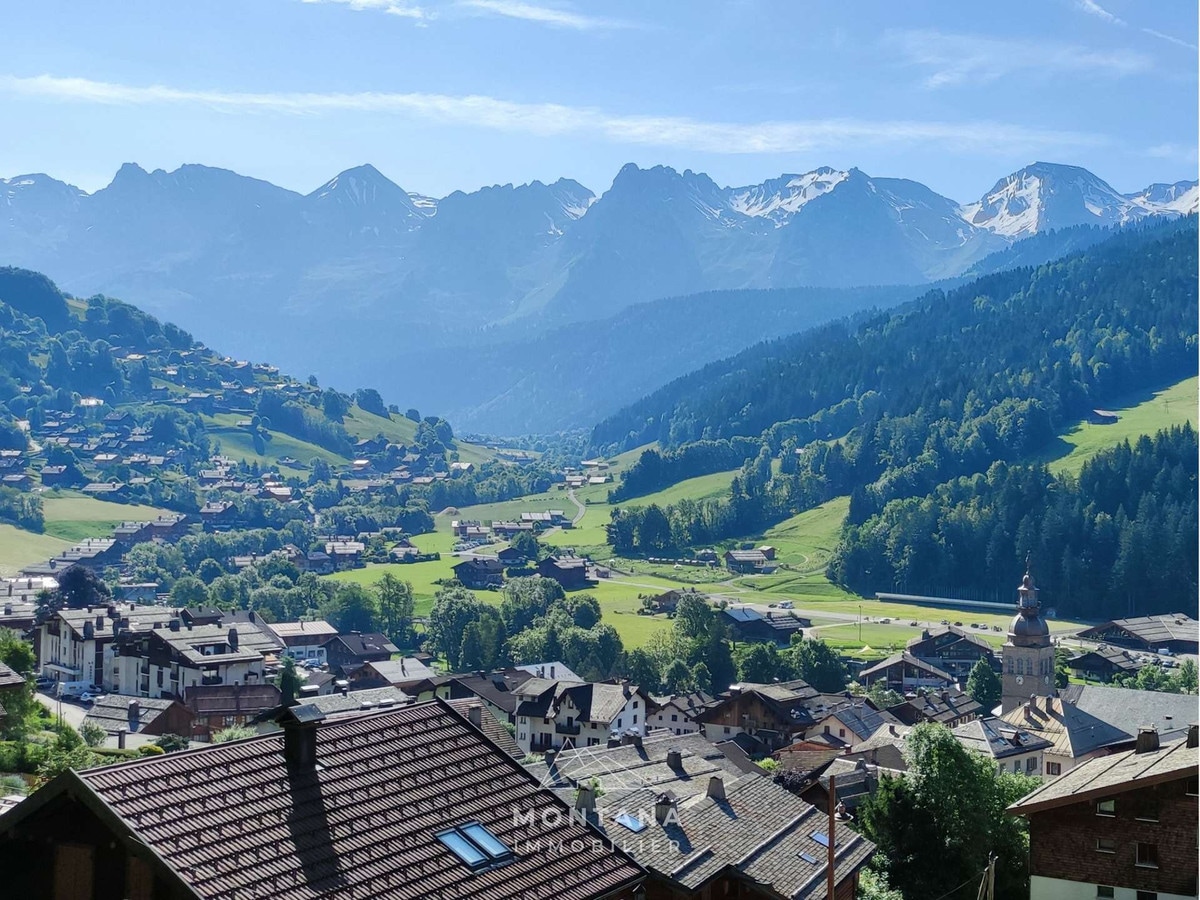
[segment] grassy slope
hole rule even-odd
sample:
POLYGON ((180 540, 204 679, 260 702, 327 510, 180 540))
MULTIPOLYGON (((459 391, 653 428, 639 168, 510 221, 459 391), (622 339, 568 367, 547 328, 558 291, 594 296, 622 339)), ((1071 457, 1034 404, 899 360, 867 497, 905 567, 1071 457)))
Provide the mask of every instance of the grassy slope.
POLYGON ((272 439, 265 444, 266 454, 260 454, 255 450, 252 437, 246 429, 236 427, 236 422, 246 416, 234 414, 219 414, 215 416, 202 416, 210 438, 220 443, 222 453, 234 459, 274 466, 280 457, 290 456, 307 465, 313 457, 319 457, 333 465, 345 465, 349 460, 314 444, 303 441, 278 431, 271 431, 272 439))
POLYGON ((167 514, 171 511, 150 506, 114 503, 70 492, 61 492, 43 497, 43 505, 46 535, 72 542, 77 542, 90 537, 104 537, 109 535, 113 527, 125 521, 141 521, 167 514))
POLYGON ((1056 450, 1046 458, 1055 474, 1066 473, 1077 474, 1087 459, 1126 440, 1132 442, 1140 435, 1151 434, 1168 427, 1189 422, 1195 427, 1198 391, 1200 379, 1193 377, 1153 393, 1122 397, 1106 408, 1119 414, 1119 421, 1110 425, 1096 425, 1084 422, 1063 435, 1056 450))
POLYGON ((73 541, 63 540, 50 535, 38 534, 22 530, 8 524, 0 524, 0 576, 13 576, 24 566, 48 559, 70 545, 73 541))

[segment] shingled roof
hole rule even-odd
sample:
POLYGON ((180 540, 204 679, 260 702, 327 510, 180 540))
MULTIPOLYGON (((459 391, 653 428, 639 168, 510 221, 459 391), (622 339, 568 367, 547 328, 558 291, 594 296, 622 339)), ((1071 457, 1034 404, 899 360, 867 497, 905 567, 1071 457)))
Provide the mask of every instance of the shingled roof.
POLYGON ((568 818, 566 807, 445 703, 435 700, 390 711, 324 722, 316 709, 293 707, 293 728, 312 728, 317 765, 300 767, 284 760, 289 731, 77 773, 67 771, 0 820, 8 835, 62 794, 75 795, 129 846, 151 851, 156 874, 189 896, 246 900, 310 900, 317 897, 428 898, 595 898, 638 883, 643 873, 622 851, 604 847, 593 830, 568 818), (438 838, 445 830, 478 822, 514 852, 493 864, 472 868, 438 838))
MULTIPOLYGON (((675 736, 609 749, 594 747, 558 753, 551 770, 540 764, 533 768, 565 798, 575 796, 577 786, 598 778, 602 790, 595 798, 595 811, 588 816, 615 844, 628 846, 635 859, 660 878, 693 892, 723 876, 764 887, 764 895, 813 900, 826 897, 827 816, 762 774, 743 774, 699 735, 675 736), (673 810, 660 825, 654 809, 665 798, 673 810), (666 756, 673 748, 680 753, 673 766, 666 756)), ((837 884, 849 878, 874 854, 874 845, 840 822, 834 835, 837 884)))

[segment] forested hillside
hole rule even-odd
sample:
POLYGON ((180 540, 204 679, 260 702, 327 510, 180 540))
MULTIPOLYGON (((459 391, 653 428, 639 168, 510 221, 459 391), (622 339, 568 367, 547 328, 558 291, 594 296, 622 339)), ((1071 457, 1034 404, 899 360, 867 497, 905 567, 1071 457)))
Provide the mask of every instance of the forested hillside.
POLYGON ((948 292, 934 291, 894 312, 883 313, 856 326, 842 321, 753 348, 681 378, 596 426, 592 438, 594 447, 627 449, 654 441, 670 446, 700 439, 759 434, 776 423, 803 419, 848 400, 871 398, 863 418, 908 415, 923 409, 927 414, 975 415, 1005 400, 1036 404, 1054 421, 1118 392, 1195 371, 1196 219, 1191 217, 1178 223, 1134 229, 1051 264, 990 275, 948 292))
MULTIPOLYGON (((1193 219, 1183 224, 1128 232, 1051 264, 987 277, 952 292, 934 292, 894 313, 875 316, 857 326, 843 322, 760 347, 686 377, 596 428, 593 438, 597 447, 623 447, 656 440, 666 449, 647 451, 612 493, 615 499, 635 497, 679 479, 730 467, 731 457, 746 453, 728 498, 684 502, 663 508, 627 506, 614 511, 608 535, 617 552, 657 554, 749 534, 834 497, 850 494, 850 522, 860 524, 883 512, 892 501, 925 497, 947 481, 1027 460, 1048 446, 1057 433, 1118 394, 1180 380, 1196 372, 1196 227, 1193 219)), ((910 575, 873 562, 845 568, 846 583, 861 586, 871 571, 875 590, 910 575)), ((1162 496, 1185 508, 1196 486, 1168 480, 1162 496)), ((997 547, 997 566, 1012 567, 1012 546, 997 547)), ((923 584, 937 583, 941 560, 922 573, 923 584)), ((1143 496, 1126 498, 1125 516, 1134 517, 1143 496)), ((895 540, 887 552, 901 559, 895 540)), ((1005 502, 1004 516, 1017 514, 1005 502)))
POLYGON ((891 591, 995 601, 1008 599, 1013 560, 1030 555, 1044 599, 1064 617, 1108 618, 1168 611, 1197 612, 1197 434, 1191 427, 1173 428, 1102 453, 1085 464, 1078 478, 1053 476, 1045 466, 1010 466, 997 462, 984 474, 962 477, 938 486, 930 495, 893 501, 862 523, 849 522, 830 566, 830 578, 857 592, 891 591))

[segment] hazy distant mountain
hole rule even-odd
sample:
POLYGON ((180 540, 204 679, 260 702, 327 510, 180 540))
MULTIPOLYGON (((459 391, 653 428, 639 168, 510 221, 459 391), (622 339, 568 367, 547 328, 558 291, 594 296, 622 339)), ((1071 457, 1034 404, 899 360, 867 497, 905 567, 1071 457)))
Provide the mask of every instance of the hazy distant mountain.
POLYGON ((963 207, 915 182, 827 168, 776 177, 757 185, 723 188, 701 173, 626 165, 601 198, 574 181, 497 186, 436 199, 410 193, 368 164, 345 171, 306 195, 220 169, 188 164, 170 173, 125 164, 106 188, 90 194, 41 174, 0 180, 0 262, 44 271, 74 294, 108 293, 129 300, 240 356, 268 353, 284 367, 350 388, 365 382, 421 402, 414 353, 531 340, 549 329, 613 317, 634 304, 716 290, 918 284, 961 274, 1021 238, 1081 224, 1116 225, 1152 216, 1178 216, 1196 209, 1197 183, 1157 184, 1124 196, 1082 168, 1037 163, 1003 179, 984 198, 963 207))

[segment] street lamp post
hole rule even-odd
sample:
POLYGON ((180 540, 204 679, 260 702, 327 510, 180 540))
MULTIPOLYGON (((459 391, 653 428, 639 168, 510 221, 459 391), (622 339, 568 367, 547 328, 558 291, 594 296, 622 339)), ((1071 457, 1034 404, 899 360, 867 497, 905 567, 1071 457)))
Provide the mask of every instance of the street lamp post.
POLYGON ((858 638, 861 643, 862 638, 861 636, 862 616, 862 608, 860 603, 858 609, 858 638))

